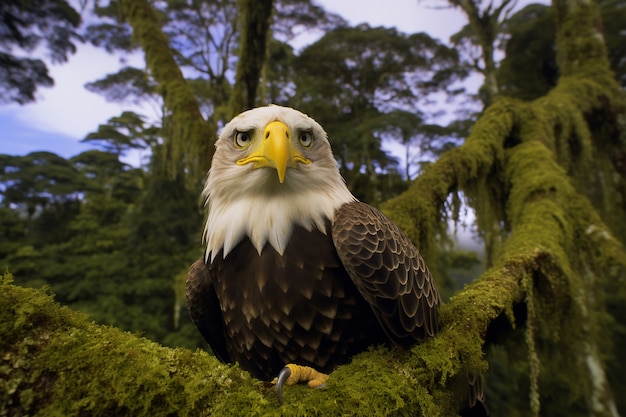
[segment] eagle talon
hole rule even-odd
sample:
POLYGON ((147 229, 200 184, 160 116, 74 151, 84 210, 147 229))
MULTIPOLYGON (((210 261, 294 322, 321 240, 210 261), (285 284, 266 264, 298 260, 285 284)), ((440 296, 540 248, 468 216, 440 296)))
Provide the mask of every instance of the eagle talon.
POLYGON ((278 400, 280 405, 284 404, 283 403, 282 388, 284 384, 288 379, 291 375, 291 369, 287 366, 280 371, 276 384, 278 400))
POLYGON ((271 382, 275 383, 277 387, 278 399, 280 404, 283 404, 282 391, 283 385, 294 385, 301 382, 306 382, 310 388, 323 388, 328 379, 328 375, 317 371, 313 368, 306 366, 302 366, 295 364, 287 364, 279 373, 278 377, 271 382))

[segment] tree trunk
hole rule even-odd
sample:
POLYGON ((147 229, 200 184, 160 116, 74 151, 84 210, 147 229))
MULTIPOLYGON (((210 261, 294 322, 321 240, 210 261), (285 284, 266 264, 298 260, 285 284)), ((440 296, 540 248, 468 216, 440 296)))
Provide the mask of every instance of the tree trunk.
POLYGON ((141 45, 144 52, 148 69, 158 84, 158 91, 162 95, 167 116, 164 119, 164 135, 166 139, 164 155, 169 172, 175 176, 185 171, 188 185, 194 189, 205 176, 210 164, 214 149, 213 144, 216 137, 216 129, 205 121, 200 111, 200 106, 191 89, 184 78, 174 59, 174 54, 154 12, 147 0, 121 0, 120 3, 126 18, 133 29, 134 36, 141 45))
POLYGON ((231 118, 242 111, 254 107, 262 69, 267 56, 268 40, 271 24, 271 18, 273 7, 273 0, 240 0, 241 20, 241 39, 235 84, 230 102, 231 118))

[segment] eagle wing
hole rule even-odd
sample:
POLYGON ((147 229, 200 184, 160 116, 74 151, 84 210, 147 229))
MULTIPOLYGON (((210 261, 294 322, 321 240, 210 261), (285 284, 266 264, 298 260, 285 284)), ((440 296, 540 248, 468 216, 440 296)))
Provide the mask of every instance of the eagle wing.
POLYGON ((223 316, 214 286, 212 275, 209 268, 202 258, 194 262, 189 268, 186 283, 186 299, 189 312, 192 320, 199 330, 204 339, 208 342, 216 357, 223 362, 232 362, 228 353, 225 342, 225 332, 223 316))
POLYGON ((440 297, 432 276, 419 252, 396 224, 376 209, 364 203, 355 202, 342 205, 336 212, 332 228, 333 241, 339 256, 355 285, 371 307, 388 336, 397 345, 406 347, 438 332, 438 307, 440 303, 440 297))

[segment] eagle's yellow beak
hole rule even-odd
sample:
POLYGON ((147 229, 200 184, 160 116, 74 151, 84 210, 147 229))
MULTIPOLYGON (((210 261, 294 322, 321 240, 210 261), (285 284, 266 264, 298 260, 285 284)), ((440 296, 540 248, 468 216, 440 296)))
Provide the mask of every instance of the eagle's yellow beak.
POLYGON ((263 140, 260 146, 248 156, 237 161, 237 165, 243 165, 249 163, 253 163, 254 168, 268 167, 276 169, 280 183, 284 182, 287 168, 296 166, 298 162, 310 165, 311 161, 304 157, 292 144, 290 130, 287 125, 279 121, 275 121, 266 125, 263 134, 263 140))

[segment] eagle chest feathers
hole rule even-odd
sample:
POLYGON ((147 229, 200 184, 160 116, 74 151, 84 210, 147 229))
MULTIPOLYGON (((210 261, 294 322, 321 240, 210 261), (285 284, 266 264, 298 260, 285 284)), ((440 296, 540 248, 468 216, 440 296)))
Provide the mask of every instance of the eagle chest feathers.
POLYGON ((225 330, 226 350, 231 361, 236 361, 258 378, 269 379, 275 376, 286 363, 295 362, 328 372, 347 358, 363 350, 369 345, 383 343, 385 337, 370 307, 360 295, 341 263, 330 236, 317 230, 309 231, 296 226, 282 256, 268 244, 259 255, 249 239, 244 239, 224 258, 216 257, 209 267, 214 275, 216 295, 222 311, 225 330))
POLYGON ((387 343, 405 348, 438 332, 437 316, 440 298, 433 279, 417 249, 393 222, 376 209, 355 200, 340 175, 325 132, 314 120, 295 110, 278 106, 269 106, 244 112, 227 124, 221 132, 203 194, 207 201, 208 213, 205 229, 206 257, 192 264, 187 279, 187 304, 192 319, 218 358, 229 363, 235 361, 258 378, 271 379, 288 363, 297 363, 328 372, 371 345, 387 343))

